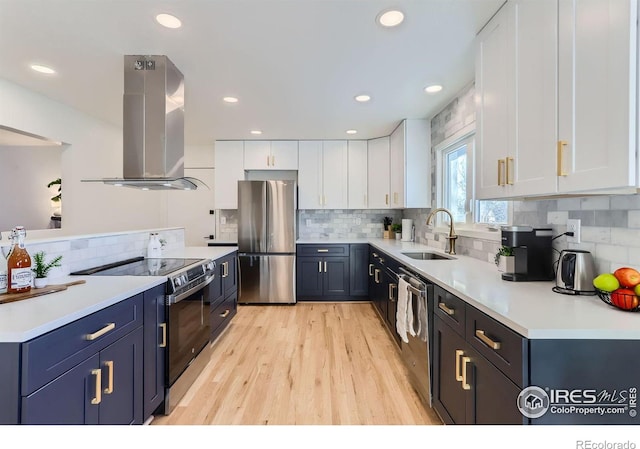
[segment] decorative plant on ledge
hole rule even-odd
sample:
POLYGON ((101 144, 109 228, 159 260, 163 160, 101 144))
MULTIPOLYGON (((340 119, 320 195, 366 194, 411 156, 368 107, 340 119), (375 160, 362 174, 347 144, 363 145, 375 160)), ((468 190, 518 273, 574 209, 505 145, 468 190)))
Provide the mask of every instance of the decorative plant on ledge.
POLYGON ((33 259, 33 266, 32 270, 34 273, 36 278, 35 283, 36 288, 40 288, 47 285, 46 279, 50 270, 55 267, 61 266, 62 255, 58 256, 47 263, 45 260, 46 255, 44 251, 41 251, 34 254, 33 259))
POLYGON ((496 265, 498 265, 500 261, 500 256, 513 256, 513 248, 511 247, 505 246, 501 246, 495 256, 494 260, 496 265))
POLYGON ((61 200, 61 182, 62 184, 61 178, 56 178, 58 179, 51 181, 48 185, 47 183, 47 188, 49 188, 55 185, 58 185, 58 194, 55 196, 51 197, 51 201, 56 202, 62 201, 61 200))

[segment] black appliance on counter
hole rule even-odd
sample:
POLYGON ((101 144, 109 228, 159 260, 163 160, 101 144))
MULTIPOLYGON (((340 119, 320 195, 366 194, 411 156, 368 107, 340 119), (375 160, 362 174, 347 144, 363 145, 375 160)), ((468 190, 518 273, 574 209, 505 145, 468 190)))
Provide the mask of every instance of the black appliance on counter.
POLYGON ((552 228, 535 228, 528 226, 503 226, 501 229, 501 236, 502 246, 512 247, 515 265, 513 273, 502 273, 502 279, 509 281, 549 281, 555 279, 555 274, 553 269, 552 244, 552 228))
POLYGON ((166 342, 168 355, 165 359, 165 394, 164 413, 169 414, 201 372, 208 360, 207 356, 199 357, 200 353, 207 353, 210 334, 209 307, 214 294, 210 285, 214 278, 215 261, 204 259, 154 258, 149 259, 139 257, 75 272, 70 275, 129 276, 168 276, 165 288, 165 302, 167 326, 167 337, 166 342))

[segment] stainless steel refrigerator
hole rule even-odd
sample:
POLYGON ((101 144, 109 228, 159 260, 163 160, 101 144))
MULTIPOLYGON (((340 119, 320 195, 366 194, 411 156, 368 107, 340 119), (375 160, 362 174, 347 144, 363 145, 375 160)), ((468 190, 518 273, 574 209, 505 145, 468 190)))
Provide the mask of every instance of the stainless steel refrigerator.
POLYGON ((239 303, 296 303, 295 272, 296 215, 296 185, 294 181, 238 181, 238 237, 239 259, 239 303))

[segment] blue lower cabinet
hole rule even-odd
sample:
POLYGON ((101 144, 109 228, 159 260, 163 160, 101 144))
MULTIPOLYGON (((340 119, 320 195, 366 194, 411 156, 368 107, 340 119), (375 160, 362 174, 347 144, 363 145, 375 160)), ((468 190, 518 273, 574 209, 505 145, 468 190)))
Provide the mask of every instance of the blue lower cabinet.
POLYGON ((166 310, 165 301, 165 285, 160 285, 144 293, 144 351, 143 414, 143 420, 148 419, 164 401, 165 373, 165 365, 167 346, 166 310))
POLYGON ((22 398, 22 424, 142 424, 142 363, 143 331, 140 327, 105 348, 26 397, 22 398))

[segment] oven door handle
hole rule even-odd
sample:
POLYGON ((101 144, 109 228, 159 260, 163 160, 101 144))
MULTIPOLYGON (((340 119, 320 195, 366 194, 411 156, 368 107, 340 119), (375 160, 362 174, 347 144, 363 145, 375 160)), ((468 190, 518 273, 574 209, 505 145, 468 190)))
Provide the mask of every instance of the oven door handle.
POLYGON ((204 282, 199 284, 193 288, 185 292, 178 295, 168 295, 166 299, 167 305, 175 304, 188 297, 194 293, 200 290, 211 283, 214 279, 215 276, 208 276, 204 282))

